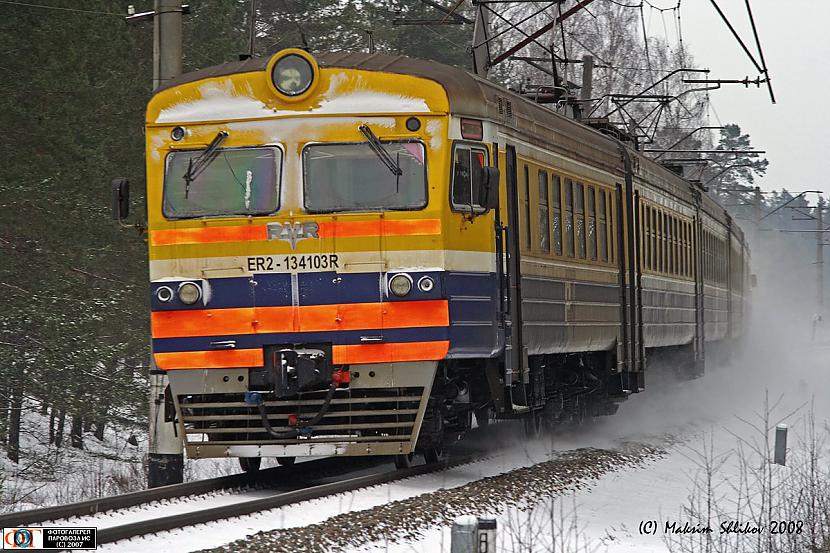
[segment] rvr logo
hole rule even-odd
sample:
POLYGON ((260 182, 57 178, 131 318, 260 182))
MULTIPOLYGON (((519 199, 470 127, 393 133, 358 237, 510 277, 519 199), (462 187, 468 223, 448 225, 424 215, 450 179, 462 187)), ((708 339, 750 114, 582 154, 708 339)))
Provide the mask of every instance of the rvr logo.
POLYGON ((308 238, 318 238, 318 224, 315 222, 306 222, 282 223, 276 222, 267 224, 267 234, 268 240, 278 240, 287 241, 291 246, 293 251, 296 249, 296 245, 300 240, 308 238))

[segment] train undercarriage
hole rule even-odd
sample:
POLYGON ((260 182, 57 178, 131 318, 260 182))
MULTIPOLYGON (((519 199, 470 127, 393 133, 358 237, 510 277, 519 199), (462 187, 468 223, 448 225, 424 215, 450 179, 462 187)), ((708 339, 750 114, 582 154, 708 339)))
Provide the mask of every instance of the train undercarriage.
MULTIPOLYGON (((264 368, 215 371, 170 371, 172 393, 167 395, 166 416, 177 423, 190 457, 239 457, 243 470, 257 471, 262 457, 276 457, 280 464, 291 464, 297 456, 322 455, 392 455, 398 467, 408 467, 419 454, 430 463, 439 461, 450 444, 458 440, 476 424, 481 427, 497 419, 523 419, 526 436, 532 437, 561 425, 585 423, 595 417, 613 415, 621 402, 643 385, 643 378, 637 378, 638 388, 632 390, 630 375, 618 372, 614 351, 608 351, 528 356, 526 371, 510 386, 505 385, 503 366, 496 360, 474 359, 344 366, 333 366, 325 360, 328 352, 325 346, 281 347, 269 350, 273 359, 264 368)), ((668 367, 680 377, 696 377, 694 358, 690 346, 647 350, 651 366, 668 367)))

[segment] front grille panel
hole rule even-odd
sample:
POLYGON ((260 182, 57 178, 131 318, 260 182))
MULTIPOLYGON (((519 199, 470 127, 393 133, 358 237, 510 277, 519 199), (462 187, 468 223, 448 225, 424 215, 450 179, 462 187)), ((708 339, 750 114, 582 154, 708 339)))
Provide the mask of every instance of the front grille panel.
MULTIPOLYGON (((269 444, 299 444, 337 442, 410 441, 415 427, 423 392, 421 386, 407 388, 337 390, 325 415, 312 429, 311 433, 292 439, 277 439, 268 434, 263 426, 258 407, 246 404, 242 393, 231 394, 181 395, 177 397, 187 444, 210 442, 216 445, 269 444)), ((303 419, 311 419, 318 411, 324 400, 325 392, 313 392, 279 400, 264 394, 264 403, 271 426, 277 431, 289 431, 288 416, 295 415, 303 419)))

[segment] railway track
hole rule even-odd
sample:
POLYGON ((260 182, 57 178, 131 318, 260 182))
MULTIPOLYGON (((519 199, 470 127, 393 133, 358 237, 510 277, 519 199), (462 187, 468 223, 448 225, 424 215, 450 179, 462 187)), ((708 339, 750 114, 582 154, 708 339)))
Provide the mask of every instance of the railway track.
POLYGON ((193 496, 197 496, 225 490, 263 488, 280 481, 289 481, 300 476, 307 478, 322 478, 328 475, 341 474, 345 471, 372 467, 384 463, 384 458, 367 458, 352 457, 338 459, 334 458, 319 459, 290 466, 268 468, 253 474, 243 473, 171 485, 62 505, 9 513, 0 515, 0 527, 12 527, 37 524, 44 522, 91 516, 106 512, 127 509, 153 502, 193 496))
POLYGON ((344 476, 344 464, 353 473, 372 469, 388 463, 384 458, 330 458, 284 467, 263 470, 253 479, 246 473, 146 490, 73 504, 19 512, 0 516, 0 527, 12 527, 47 522, 52 525, 97 526, 98 545, 139 536, 253 513, 351 491, 450 468, 482 459, 481 454, 468 453, 436 463, 416 466, 405 469, 387 470, 324 483, 319 482, 344 476), (169 514, 173 510, 168 506, 158 506, 145 519, 142 508, 151 503, 184 498, 181 512, 169 514), (212 492, 239 489, 240 493, 222 504, 208 498, 200 500, 198 496, 212 492))

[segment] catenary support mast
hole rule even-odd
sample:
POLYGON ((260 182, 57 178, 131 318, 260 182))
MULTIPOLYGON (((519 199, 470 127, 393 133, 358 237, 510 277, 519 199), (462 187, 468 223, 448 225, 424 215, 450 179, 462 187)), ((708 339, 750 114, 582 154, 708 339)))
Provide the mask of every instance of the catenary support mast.
POLYGON ((825 231, 823 223, 823 215, 824 203, 823 199, 819 197, 816 210, 816 254, 817 286, 817 305, 816 312, 818 316, 823 317, 824 295, 823 286, 824 282, 823 261, 823 252, 825 231))
MULTIPOLYGON (((150 391, 148 486, 151 488, 183 482, 183 445, 181 437, 177 435, 172 413, 165 413, 165 392, 170 384, 164 371, 159 371, 151 360, 150 391)), ((154 90, 182 73, 182 16, 183 10, 181 0, 155 0, 154 22, 153 85, 154 90)))

